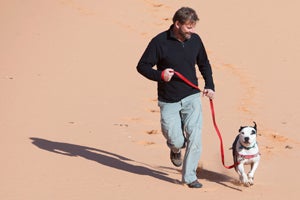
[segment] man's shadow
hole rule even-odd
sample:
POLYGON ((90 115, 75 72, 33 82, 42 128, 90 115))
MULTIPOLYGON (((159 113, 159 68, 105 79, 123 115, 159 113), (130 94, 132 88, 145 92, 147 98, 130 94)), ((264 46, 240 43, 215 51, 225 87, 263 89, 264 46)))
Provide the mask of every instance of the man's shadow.
POLYGON ((114 168, 120 170, 126 171, 130 173, 149 176, 165 181, 178 184, 178 180, 173 179, 168 177, 168 174, 160 171, 155 170, 139 165, 129 163, 138 163, 135 161, 130 159, 113 153, 98 149, 89 147, 72 144, 51 141, 44 139, 39 138, 31 137, 32 143, 41 149, 66 156, 79 156, 89 160, 94 161, 106 166, 114 168))

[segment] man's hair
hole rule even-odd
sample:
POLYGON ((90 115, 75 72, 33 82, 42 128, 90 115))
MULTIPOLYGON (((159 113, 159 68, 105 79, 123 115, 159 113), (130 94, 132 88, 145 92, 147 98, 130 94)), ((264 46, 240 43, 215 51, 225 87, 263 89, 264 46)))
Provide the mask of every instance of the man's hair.
POLYGON ((173 17, 173 23, 176 23, 174 22, 179 21, 179 23, 183 24, 189 21, 189 22, 194 23, 196 23, 199 19, 196 13, 192 8, 187 7, 183 7, 176 11, 176 12, 173 17))

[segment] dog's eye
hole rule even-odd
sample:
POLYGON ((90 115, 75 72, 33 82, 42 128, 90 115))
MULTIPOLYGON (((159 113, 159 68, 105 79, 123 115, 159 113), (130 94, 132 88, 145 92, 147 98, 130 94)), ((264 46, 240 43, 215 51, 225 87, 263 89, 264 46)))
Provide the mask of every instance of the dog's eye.
POLYGON ((252 130, 251 135, 257 134, 256 133, 256 131, 252 130))

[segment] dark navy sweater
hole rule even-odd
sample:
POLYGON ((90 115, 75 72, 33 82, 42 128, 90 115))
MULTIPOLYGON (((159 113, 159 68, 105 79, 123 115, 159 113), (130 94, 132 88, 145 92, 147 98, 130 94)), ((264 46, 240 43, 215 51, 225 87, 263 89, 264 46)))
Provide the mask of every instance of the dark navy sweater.
POLYGON ((159 34, 151 40, 137 65, 137 71, 148 79, 159 82, 157 88, 159 100, 165 102, 177 102, 188 96, 199 92, 199 90, 193 88, 185 83, 175 75, 172 78, 170 82, 164 82, 161 78, 162 71, 167 68, 171 68, 180 73, 195 85, 198 85, 198 81, 196 75, 196 63, 205 82, 204 88, 214 90, 214 84, 212 74, 212 70, 203 44, 198 34, 192 34, 190 39, 186 40, 185 42, 181 42, 174 37, 171 25, 170 29, 159 34), (157 69, 153 69, 155 65, 157 69))

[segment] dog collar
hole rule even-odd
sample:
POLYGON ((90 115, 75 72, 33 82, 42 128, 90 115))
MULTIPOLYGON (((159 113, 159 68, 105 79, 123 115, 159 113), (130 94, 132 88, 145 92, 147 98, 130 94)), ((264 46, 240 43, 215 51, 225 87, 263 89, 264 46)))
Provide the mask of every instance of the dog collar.
POLYGON ((241 143, 240 141, 240 145, 239 149, 244 149, 249 150, 255 147, 256 146, 256 142, 253 146, 249 147, 246 147, 241 144, 241 143))

